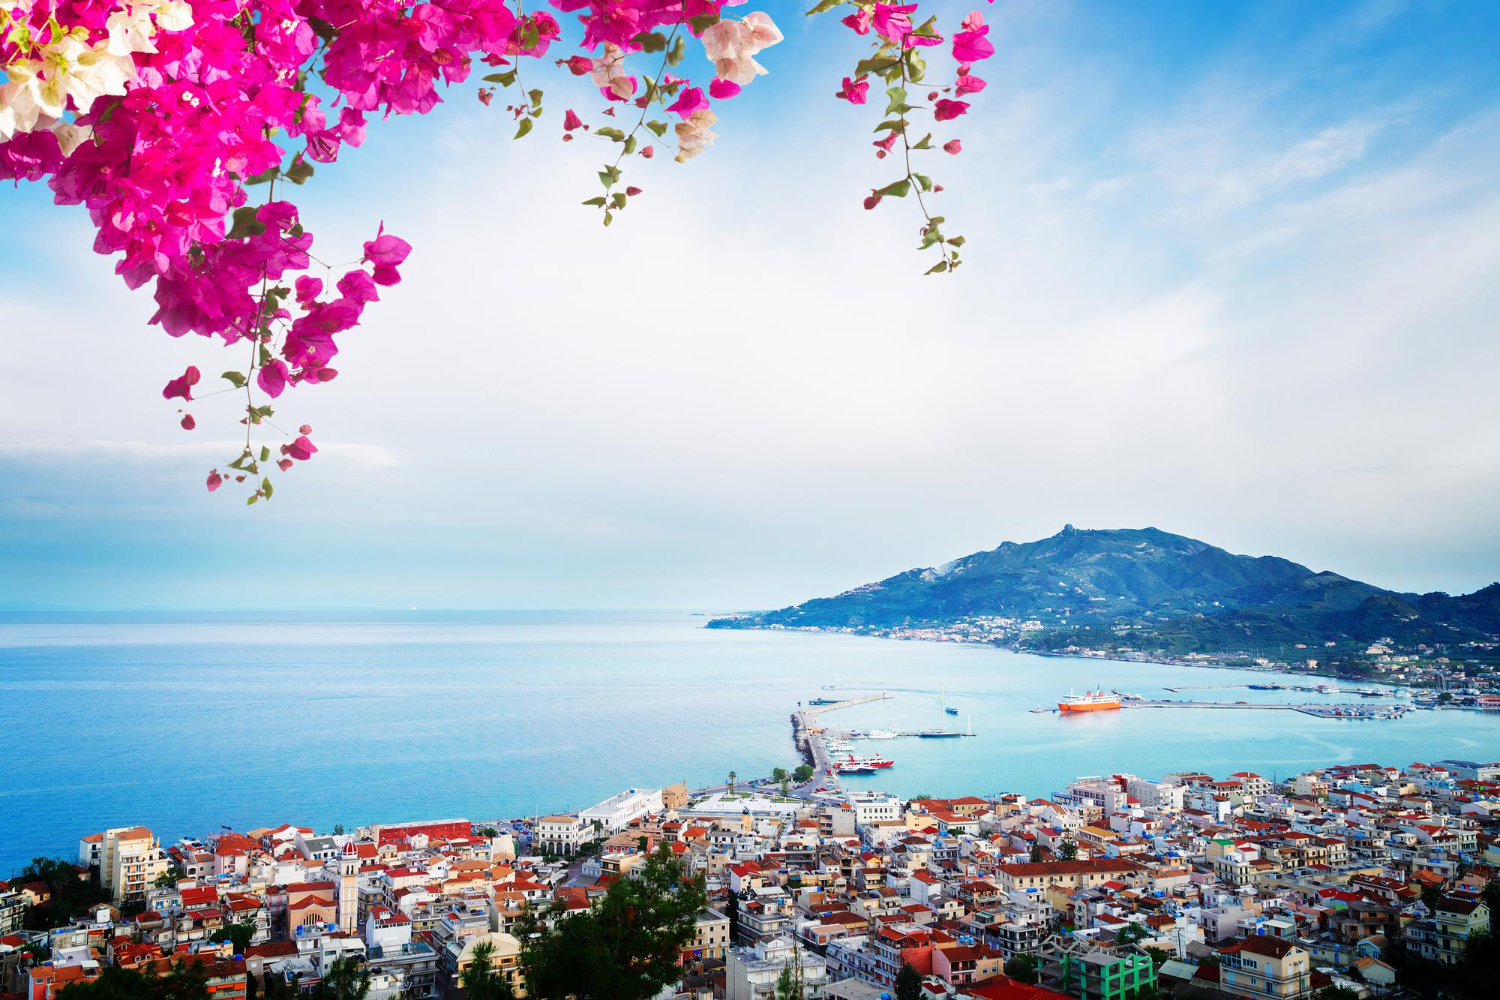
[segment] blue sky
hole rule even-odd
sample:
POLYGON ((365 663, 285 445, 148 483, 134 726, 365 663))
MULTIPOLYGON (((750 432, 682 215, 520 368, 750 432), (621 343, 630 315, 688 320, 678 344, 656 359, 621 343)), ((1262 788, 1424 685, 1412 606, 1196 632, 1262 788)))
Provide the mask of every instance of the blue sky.
POLYGON ((548 118, 524 143, 464 87, 428 119, 372 126, 368 144, 318 175, 300 200, 321 248, 354 253, 380 220, 416 245, 403 282, 344 341, 338 382, 285 395, 280 411, 314 425, 323 453, 280 483, 275 503, 253 509, 201 489, 204 470, 232 455, 229 405, 197 404, 198 431, 183 433, 158 390, 188 363, 216 372, 222 348, 145 328, 150 296, 126 292, 90 248, 88 220, 32 189, 0 193, 0 414, 0 606, 770 607, 1058 528, 1156 525, 1252 554, 1273 553, 1398 589, 1468 591, 1500 578, 1500 395, 1496 391, 1500 273, 1500 6, 1486 3, 1091 4, 983 4, 999 53, 985 68, 990 85, 954 129, 966 151, 934 165, 949 230, 970 236, 968 265, 950 280, 922 279, 905 204, 862 212, 861 194, 893 178, 866 146, 879 108, 852 108, 830 98, 859 40, 784 3, 765 4, 788 36, 760 59, 771 70, 721 111, 720 145, 685 167, 659 157, 632 176, 647 193, 607 232, 576 202, 594 193, 597 145, 556 141, 561 109, 599 104, 572 81, 548 75, 548 118))

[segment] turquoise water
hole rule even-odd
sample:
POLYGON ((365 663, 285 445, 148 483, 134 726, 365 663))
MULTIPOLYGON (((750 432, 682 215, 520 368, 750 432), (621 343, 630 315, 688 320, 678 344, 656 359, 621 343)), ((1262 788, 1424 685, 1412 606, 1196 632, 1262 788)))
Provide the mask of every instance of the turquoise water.
POLYGON ((1451 756, 1500 758, 1500 717, 1460 711, 1420 712, 1390 722, 1321 720, 1295 713, 1168 709, 1064 717, 1028 711, 1072 690, 1100 685, 1152 696, 1217 700, 1306 700, 1309 696, 1239 690, 1165 693, 1165 685, 1240 683, 1265 676, 1218 670, 1033 657, 979 647, 796 633, 704 630, 703 617, 680 613, 410 613, 326 621, 277 614, 230 621, 164 615, 54 616, 41 625, 0 618, 0 873, 39 853, 73 853, 79 834, 144 822, 165 839, 293 821, 314 826, 457 816, 484 819, 584 806, 631 785, 719 782, 731 768, 743 778, 795 763, 788 717, 800 698, 884 690, 892 700, 828 715, 829 726, 906 729, 949 727, 938 693, 940 683, 977 737, 957 740, 888 740, 864 744, 897 759, 894 769, 849 784, 942 795, 1010 790, 1042 795, 1078 775, 1127 769, 1148 775, 1188 768, 1223 774, 1244 768, 1278 776, 1319 764, 1368 760, 1399 764, 1451 756))

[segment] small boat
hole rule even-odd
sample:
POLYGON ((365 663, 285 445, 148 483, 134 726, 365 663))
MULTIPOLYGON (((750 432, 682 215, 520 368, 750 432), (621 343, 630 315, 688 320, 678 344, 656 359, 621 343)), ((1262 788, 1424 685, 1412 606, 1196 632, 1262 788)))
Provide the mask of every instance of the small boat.
POLYGON ((813 699, 807 703, 811 706, 824 706, 837 704, 839 699, 833 698, 822 697, 813 699))
POLYGON ((939 730, 924 730, 918 732, 917 737, 926 739, 947 738, 958 738, 964 734, 955 731, 939 730))
POLYGON ((958 715, 958 709, 947 702, 945 687, 945 682, 940 682, 940 699, 943 703, 944 707, 944 712, 949 715, 958 715))
POLYGON ((957 707, 951 706, 945 706, 944 710, 946 714, 955 716, 959 715, 957 707))
POLYGON ((897 734, 893 732, 879 729, 875 729, 864 735, 864 739, 892 739, 897 738, 897 734))

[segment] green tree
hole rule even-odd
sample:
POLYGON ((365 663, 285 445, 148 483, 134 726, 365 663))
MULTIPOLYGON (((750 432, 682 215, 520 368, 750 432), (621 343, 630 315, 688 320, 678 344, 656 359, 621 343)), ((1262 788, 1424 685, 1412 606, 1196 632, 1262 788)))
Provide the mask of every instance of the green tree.
POLYGON ((921 1000, 922 986, 922 978, 910 964, 903 963, 902 967, 895 980, 895 1000, 921 1000))
POLYGON ((229 941, 232 945, 235 954, 243 956, 250 945, 258 929, 256 922, 253 918, 247 917, 240 921, 226 925, 212 937, 212 941, 229 941))
POLYGON ((793 772, 794 779, 800 783, 804 783, 811 779, 815 772, 812 766, 804 763, 796 767, 793 772))
POLYGON ((778 977, 775 992, 775 1000, 804 1000, 804 982, 800 963, 794 968, 793 963, 788 962, 783 968, 778 977))
POLYGON ((1031 863, 1039 863, 1042 859, 1042 854, 1040 845, 1036 843, 1033 843, 1030 852, 1029 859, 1031 863))
POLYGON ((159 976, 116 966, 106 966, 97 979, 70 984, 57 994, 58 1000, 209 1000, 206 979, 195 963, 191 967, 179 961, 167 975, 159 976))
POLYGON ((325 971, 320 981, 310 995, 313 1000, 365 1000, 370 990, 370 973, 354 957, 343 957, 335 960, 325 971))
POLYGON ((1039 980, 1039 962, 1032 956, 1023 954, 1015 957, 1006 962, 1004 966, 1004 974, 1012 979, 1027 985, 1034 985, 1039 980))
POLYGON ((471 962, 461 976, 461 984, 464 988, 466 1000, 514 1000, 514 990, 508 977, 495 968, 493 961, 493 944, 483 941, 474 948, 471 962))
POLYGON ((46 930, 65 925, 99 903, 109 901, 108 895, 90 878, 74 864, 63 859, 38 857, 9 880, 16 886, 38 881, 46 885, 50 898, 46 903, 32 907, 26 913, 26 923, 29 929, 46 930))
POLYGON ((478 831, 480 836, 488 839, 492 839, 498 836, 498 830, 492 826, 487 826, 482 828, 478 831))
POLYGON ((689 878, 682 864, 664 844, 628 877, 611 883, 604 896, 587 912, 558 918, 551 927, 528 912, 517 925, 522 944, 521 965, 528 995, 539 997, 574 997, 578 1000, 647 1000, 680 977, 680 954, 695 935, 697 918, 708 902, 702 877, 689 878))
POLYGON ((1065 837, 1061 842, 1058 849, 1058 854, 1060 859, 1066 861, 1076 860, 1078 853, 1078 847, 1075 841, 1069 837, 1065 837))
POLYGON ((163 888, 175 886, 178 881, 186 876, 185 869, 176 864, 171 864, 166 870, 157 876, 153 883, 155 887, 163 888))
POLYGON ((771 773, 772 781, 778 784, 784 783, 788 778, 788 773, 784 767, 774 767, 771 773))
POLYGON ((737 773, 732 770, 728 774, 726 783, 728 791, 732 794, 734 792, 737 778, 737 773))
POLYGON ((1341 986, 1330 985, 1319 991, 1316 995, 1319 1000, 1358 1000, 1359 994, 1355 991, 1341 986))

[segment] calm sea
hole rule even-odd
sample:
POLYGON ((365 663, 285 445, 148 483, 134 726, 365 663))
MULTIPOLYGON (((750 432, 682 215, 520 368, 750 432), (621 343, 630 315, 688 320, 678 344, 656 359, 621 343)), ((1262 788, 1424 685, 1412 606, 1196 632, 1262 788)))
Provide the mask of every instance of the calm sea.
POLYGON ((1152 696, 1285 701, 1309 696, 1229 690, 1167 695, 1165 685, 1225 685, 1265 678, 1231 671, 1032 657, 978 647, 794 633, 704 630, 704 617, 681 613, 391 613, 377 615, 143 616, 11 615, 0 622, 0 874, 38 854, 72 854, 79 834, 144 822, 166 839, 291 821, 316 826, 459 816, 487 819, 584 806, 631 785, 719 782, 732 769, 744 778, 795 764, 788 717, 799 699, 886 690, 893 700, 829 715, 829 725, 910 729, 948 726, 939 687, 978 736, 959 740, 889 740, 865 745, 897 759, 893 769, 860 783, 908 794, 1046 793, 1078 775, 1123 770, 1152 775, 1180 769, 1284 775, 1313 765, 1368 760, 1399 764, 1448 757, 1500 758, 1500 717, 1458 711, 1418 712, 1392 722, 1330 721, 1288 712, 1137 710, 1068 718, 1028 711, 1069 692, 1099 685, 1152 696))

